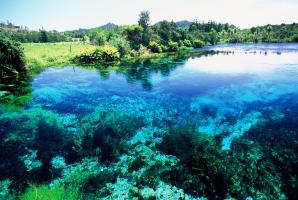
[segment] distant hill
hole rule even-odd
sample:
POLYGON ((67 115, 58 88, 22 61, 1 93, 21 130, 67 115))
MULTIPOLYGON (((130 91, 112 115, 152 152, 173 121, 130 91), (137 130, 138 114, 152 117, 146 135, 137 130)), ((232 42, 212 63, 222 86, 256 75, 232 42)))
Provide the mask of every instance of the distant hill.
POLYGON ((86 29, 88 28, 80 28, 75 30, 67 31, 64 32, 74 34, 78 35, 83 34, 89 33, 88 32, 99 28, 101 29, 108 30, 112 30, 118 27, 118 25, 109 22, 109 23, 106 24, 98 27, 92 28, 86 29))
MULTIPOLYGON (((185 20, 181 20, 183 21, 179 21, 175 22, 178 27, 185 28, 189 27, 192 23, 191 21, 185 20)), ((160 21, 156 23, 153 25, 158 25, 163 21, 160 21)))
POLYGON ((185 20, 181 21, 176 22, 177 26, 180 27, 184 28, 189 27, 192 23, 192 22, 185 20))
POLYGON ((113 23, 109 23, 111 22, 108 23, 104 25, 100 26, 100 28, 108 30, 110 30, 114 29, 118 27, 119 26, 113 23))

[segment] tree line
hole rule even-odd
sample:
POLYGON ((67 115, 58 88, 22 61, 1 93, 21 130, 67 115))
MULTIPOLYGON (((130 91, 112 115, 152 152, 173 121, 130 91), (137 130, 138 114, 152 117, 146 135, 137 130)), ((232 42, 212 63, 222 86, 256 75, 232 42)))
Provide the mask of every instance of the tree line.
POLYGON ((185 21, 183 25, 172 21, 162 21, 150 26, 150 13, 147 11, 142 11, 139 16, 138 25, 122 26, 117 26, 109 24, 108 28, 81 29, 74 31, 61 32, 55 31, 44 31, 46 30, 33 31, 13 25, 12 23, 0 23, 0 32, 6 36, 16 41, 24 43, 29 42, 37 43, 56 42, 67 42, 75 40, 86 42, 90 42, 99 46, 108 43, 115 46, 122 54, 129 49, 137 51, 144 50, 144 47, 154 52, 175 51, 181 48, 188 48, 192 47, 197 48, 206 45, 221 43, 240 43, 263 42, 298 42, 298 24, 294 23, 292 24, 268 25, 241 30, 235 26, 227 23, 216 23, 211 21, 206 23, 197 21, 189 22, 185 21))

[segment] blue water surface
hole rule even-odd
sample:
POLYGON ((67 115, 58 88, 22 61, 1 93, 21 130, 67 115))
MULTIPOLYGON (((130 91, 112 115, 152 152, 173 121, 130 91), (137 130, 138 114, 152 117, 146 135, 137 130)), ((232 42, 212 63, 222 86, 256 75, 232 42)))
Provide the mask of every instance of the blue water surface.
POLYGON ((136 113, 152 122, 152 126, 160 127, 169 126, 174 126, 180 123, 191 122, 196 124, 199 132, 206 133, 213 136, 228 132, 222 144, 222 148, 228 150, 233 139, 242 135, 253 126, 263 119, 283 117, 282 110, 286 108, 286 102, 297 102, 298 86, 298 44, 249 44, 221 45, 204 48, 208 51, 217 51, 212 53, 201 56, 195 54, 190 57, 174 60, 162 60, 158 62, 148 61, 124 64, 116 68, 89 68, 77 66, 67 66, 60 68, 47 68, 33 79, 32 85, 33 89, 33 100, 27 104, 26 109, 41 108, 57 113, 66 127, 72 127, 68 130, 74 131, 79 127, 78 121, 99 107, 115 107, 125 112, 136 113))

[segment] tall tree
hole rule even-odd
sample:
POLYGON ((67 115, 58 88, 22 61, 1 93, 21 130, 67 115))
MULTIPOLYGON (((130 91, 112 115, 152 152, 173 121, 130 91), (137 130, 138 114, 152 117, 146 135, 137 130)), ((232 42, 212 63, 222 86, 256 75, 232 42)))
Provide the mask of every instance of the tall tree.
POLYGON ((150 20, 150 15, 149 11, 143 11, 139 14, 139 18, 138 23, 144 30, 147 30, 148 26, 149 28, 150 20))
POLYGON ((44 30, 40 30, 40 41, 44 43, 48 42, 48 35, 46 31, 44 30))

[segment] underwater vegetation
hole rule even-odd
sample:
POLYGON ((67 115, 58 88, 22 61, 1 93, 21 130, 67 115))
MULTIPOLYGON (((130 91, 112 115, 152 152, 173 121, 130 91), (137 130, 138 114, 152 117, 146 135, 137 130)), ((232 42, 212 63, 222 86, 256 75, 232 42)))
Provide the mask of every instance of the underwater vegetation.
POLYGON ((11 179, 13 182, 12 186, 18 191, 22 191, 25 186, 30 182, 40 182, 52 180, 53 176, 51 172, 51 161, 54 156, 60 155, 67 158, 70 157, 72 144, 71 136, 64 133, 63 127, 61 125, 57 120, 57 115, 41 109, 32 109, 22 113, 14 112, 1 115, 0 120, 0 133, 1 141, 0 145, 1 151, 0 156, 2 161, 0 167, 0 175, 2 179, 11 179))
MULTIPOLYGON (((33 98, 16 109, 6 109, 6 103, 0 111, 0 199, 159 199, 163 200, 172 199, 200 200, 205 199, 297 199, 297 120, 297 86, 295 80, 279 75, 279 79, 270 80, 271 76, 266 76, 264 80, 250 74, 246 76, 210 75, 198 71, 195 52, 192 59, 185 55, 140 59, 114 66, 110 68, 106 66, 50 68, 27 82, 23 82, 25 94, 33 98)), ((211 58, 208 54, 198 53, 202 60, 211 58)), ((290 67, 289 72, 293 77, 297 76, 290 67)), ((20 88, 14 87, 14 91, 23 91, 20 83, 20 88)))
POLYGON ((8 109, 14 110, 20 108, 24 106, 30 101, 32 100, 32 95, 31 78, 26 76, 27 75, 21 76, 7 82, 6 83, 7 80, 3 81, 0 85, 0 99, 1 107, 8 109))
POLYGON ((124 141, 133 135, 134 131, 144 126, 144 120, 140 117, 131 115, 128 113, 123 113, 112 108, 103 109, 102 107, 98 107, 92 114, 88 115, 82 119, 81 123, 83 123, 81 127, 82 131, 78 138, 77 137, 76 143, 79 148, 79 152, 84 156, 96 155, 100 156, 101 161, 111 160, 116 158, 122 153, 125 148, 125 144, 122 142, 124 141))
MULTIPOLYGON (((255 199, 297 199, 297 179, 297 144, 298 138, 297 131, 292 131, 297 129, 297 118, 293 117, 298 113, 289 111, 284 113, 284 117, 275 121, 269 120, 258 124, 252 128, 243 136, 233 141, 230 151, 223 151, 220 147, 221 136, 213 138, 208 135, 197 133, 194 127, 185 125, 171 131, 163 137, 163 141, 158 147, 162 152, 177 156, 180 160, 178 164, 169 171, 164 172, 160 175, 163 180, 183 189, 187 193, 197 196, 204 196, 210 199, 222 199, 230 197, 238 199, 244 199, 248 197, 255 199)), ((290 108, 297 111, 297 106, 290 108)))

